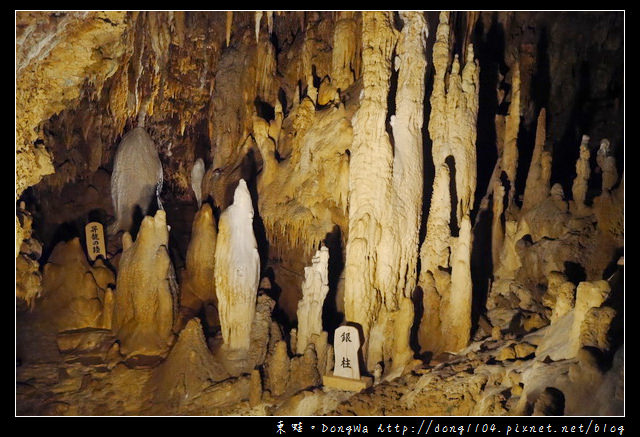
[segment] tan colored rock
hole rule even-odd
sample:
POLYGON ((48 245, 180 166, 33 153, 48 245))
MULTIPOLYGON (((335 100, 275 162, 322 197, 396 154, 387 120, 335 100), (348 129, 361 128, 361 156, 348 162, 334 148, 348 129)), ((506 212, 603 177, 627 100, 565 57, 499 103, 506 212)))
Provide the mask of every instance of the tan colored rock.
MULTIPOLYGON (((549 190, 550 165, 545 162, 544 150, 546 138, 546 111, 543 107, 538 116, 535 143, 530 166, 527 178, 522 207, 522 211, 528 210, 545 200, 548 196, 549 190)), ((552 155, 548 154, 549 158, 552 155)))
POLYGON ((292 394, 308 388, 320 386, 322 381, 321 376, 317 369, 317 356, 313 346, 309 345, 302 356, 293 357, 290 362, 290 370, 289 379, 287 387, 287 393, 292 394))
POLYGON ((190 401, 194 398, 201 396, 203 391, 218 381, 226 380, 229 376, 220 363, 215 362, 213 357, 206 344, 201 324, 197 318, 192 318, 180 333, 176 342, 164 362, 154 370, 154 374, 151 380, 150 390, 154 391, 154 401, 162 403, 179 404, 190 401))
POLYGON ((220 320, 224 342, 229 351, 237 351, 239 355, 244 356, 249 352, 251 328, 253 322, 260 270, 260 260, 252 226, 254 213, 251 198, 245 182, 241 180, 236 188, 233 204, 223 212, 220 218, 218 235, 215 256, 215 283, 218 300, 220 320))
POLYGON ((103 311, 105 304, 105 295, 108 285, 116 282, 113 272, 105 266, 101 259, 96 261, 93 267, 89 264, 78 237, 66 242, 61 242, 56 246, 44 268, 42 285, 43 289, 43 298, 39 306, 40 313, 53 323, 58 331, 71 330, 85 328, 103 328, 103 311))
POLYGON ((610 350, 610 342, 609 333, 613 319, 616 315, 616 311, 612 308, 607 306, 592 308, 588 310, 582 323, 580 330, 580 345, 583 347, 594 347, 604 351, 610 350))
POLYGON ((578 161, 576 163, 576 177, 573 182, 572 188, 573 198, 576 213, 582 213, 586 207, 585 202, 589 179, 591 173, 589 159, 590 161, 590 152, 588 144, 590 139, 588 135, 583 135, 580 147, 580 153, 578 161))
POLYGON ((128 358, 138 355, 149 356, 164 356, 173 340, 173 326, 177 311, 177 287, 170 258, 168 252, 168 231, 165 212, 159 209, 154 217, 145 217, 141 225, 136 241, 132 242, 129 233, 123 235, 123 251, 118 270, 113 319, 113 330, 120 342, 122 354, 128 358))
POLYGON ((290 360, 288 356, 286 342, 282 341, 278 341, 275 346, 274 352, 267 357, 267 361, 265 367, 265 388, 269 390, 273 396, 277 397, 283 395, 287 388, 289 382, 290 360))
POLYGON ((557 272, 552 272, 548 277, 548 286, 546 294, 543 297, 543 303, 548 307, 552 309, 550 320, 552 323, 567 314, 573 308, 575 300, 575 285, 569 281, 563 273, 557 272))
POLYGON ((254 407, 259 404, 262 400, 262 382, 260 372, 257 368, 251 371, 251 386, 250 391, 249 402, 250 406, 254 407))
MULTIPOLYGON (((217 234, 215 220, 210 205, 206 204, 195 214, 192 228, 191 237, 187 251, 185 262, 186 266, 182 277, 180 306, 187 307, 196 314, 203 305, 212 304, 217 310, 217 297, 215 291, 215 257, 217 234)), ((214 326, 219 323, 217 314, 215 314, 214 326)))
POLYGON ((340 14, 335 26, 333 40, 331 82, 332 86, 337 90, 345 90, 355 81, 354 72, 356 69, 357 56, 356 55, 359 51, 358 43, 357 24, 354 16, 355 12, 343 11, 338 13, 340 14))
POLYGON ((527 342, 515 343, 514 348, 515 356, 519 359, 524 359, 533 354, 537 347, 527 342))

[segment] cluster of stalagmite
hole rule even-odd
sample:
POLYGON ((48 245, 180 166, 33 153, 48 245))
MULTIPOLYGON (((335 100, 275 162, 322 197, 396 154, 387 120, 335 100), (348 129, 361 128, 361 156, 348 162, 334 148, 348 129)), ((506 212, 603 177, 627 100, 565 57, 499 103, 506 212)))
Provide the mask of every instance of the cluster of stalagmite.
POLYGON ((467 60, 461 73, 458 55, 454 58, 450 72, 449 34, 448 13, 441 12, 433 55, 435 70, 434 84, 431 99, 432 108, 429 123, 429 130, 433 143, 433 161, 436 170, 427 226, 427 234, 421 249, 421 268, 419 284, 423 292, 424 311, 419 333, 421 349, 435 352, 459 350, 468 343, 470 334, 472 284, 470 267, 471 245, 471 228, 470 213, 473 207, 476 182, 476 157, 475 146, 478 103, 478 69, 474 59, 472 45, 467 46, 467 60), (455 187, 455 193, 451 192, 450 187, 455 187), (444 83, 448 73, 448 81, 444 83))
POLYGON ((362 63, 363 95, 360 106, 352 121, 354 133, 349 170, 349 237, 346 248, 345 275, 345 315, 347 320, 362 326, 365 340, 364 349, 368 367, 372 369, 377 363, 392 360, 394 367, 402 366, 409 355, 397 345, 407 345, 408 331, 400 333, 400 337, 394 336, 394 324, 413 317, 413 306, 400 304, 412 294, 415 281, 422 193, 422 134, 425 60, 424 49, 427 30, 424 18, 420 13, 401 13, 404 25, 400 36, 394 28, 392 13, 363 13, 362 38, 362 63), (387 100, 393 67, 398 70, 398 85, 396 99, 397 113, 388 115, 387 100), (386 123, 389 115, 393 132, 387 132, 386 123), (398 56, 393 60, 394 48, 398 56))
MULTIPOLYGON (((623 244, 623 215, 622 182, 616 187, 619 179, 614 159, 610 155, 610 144, 606 139, 601 141, 596 163, 602 176, 602 187, 596 196, 590 186, 591 168, 591 149, 589 136, 583 135, 579 145, 575 176, 571 188, 572 200, 568 199, 563 186, 558 183, 551 186, 552 153, 546 139, 546 109, 541 109, 538 115, 535 141, 521 207, 517 205, 514 183, 517 171, 515 156, 517 152, 517 123, 509 118, 517 115, 519 102, 518 61, 514 65, 512 95, 508 117, 497 116, 497 125, 503 127, 504 144, 498 143, 500 157, 493 175, 504 174, 504 178, 492 177, 493 207, 492 241, 493 277, 486 305, 488 317, 495 329, 513 329, 515 325, 528 332, 551 323, 552 332, 564 329, 573 330, 568 339, 564 339, 562 348, 570 348, 575 356, 584 311, 577 302, 572 311, 577 298, 576 285, 581 280, 595 281, 606 279, 605 272, 623 244), (576 323, 567 321, 567 313, 576 314, 576 323), (505 202, 508 208, 503 211, 505 202)), ((597 333, 609 326, 615 312, 605 309, 601 313, 604 328, 593 328, 597 333)), ((586 281, 577 288, 586 290, 586 281)), ((599 307, 600 302, 591 306, 599 307)))
POLYGON ((164 356, 174 339, 173 328, 177 313, 178 297, 175 276, 168 250, 169 235, 165 211, 159 210, 154 217, 148 216, 143 220, 134 243, 129 233, 125 233, 122 239, 123 251, 118 267, 112 329, 120 342, 120 351, 125 357, 146 356, 164 356))
POLYGON ((220 321, 225 346, 231 351, 235 351, 242 356, 246 355, 249 351, 251 328, 254 317, 257 292, 260 278, 260 259, 257 249, 257 245, 253 230, 253 221, 254 213, 251 196, 244 180, 240 181, 235 191, 233 204, 226 209, 220 217, 215 253, 215 291, 217 296, 220 321))

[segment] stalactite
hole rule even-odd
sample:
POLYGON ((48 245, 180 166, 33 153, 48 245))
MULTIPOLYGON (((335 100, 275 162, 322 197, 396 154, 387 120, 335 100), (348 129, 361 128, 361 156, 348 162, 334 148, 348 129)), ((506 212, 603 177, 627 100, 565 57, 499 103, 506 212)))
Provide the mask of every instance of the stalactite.
POLYGON ((454 58, 448 78, 448 86, 445 92, 445 79, 450 60, 448 13, 442 11, 433 51, 435 73, 431 104, 432 109, 429 124, 429 131, 433 142, 432 153, 436 171, 425 240, 421 249, 421 270, 419 283, 423 291, 424 311, 419 332, 421 348, 432 352, 455 351, 465 346, 469 340, 471 297, 472 286, 470 272, 471 238, 470 212, 473 207, 476 180, 476 154, 475 149, 479 75, 471 44, 467 48, 467 60, 461 75, 458 57, 454 58), (451 176, 455 179, 457 203, 452 205, 449 189, 451 176), (456 227, 450 223, 451 207, 455 208, 456 227), (454 228, 458 230, 457 235, 451 233, 454 228), (455 177, 451 174, 455 170, 455 177))
POLYGON ((228 47, 230 42, 232 29, 233 13, 233 11, 227 11, 226 14, 226 46, 228 47))
POLYGON ((334 32, 332 56, 331 83, 335 89, 345 90, 355 81, 353 70, 357 49, 357 25, 352 12, 339 12, 339 17, 336 23, 334 32))
POLYGON ((111 179, 111 194, 114 207, 116 220, 109 228, 109 234, 114 235, 120 230, 129 231, 133 223, 133 219, 136 208, 141 208, 142 214, 146 213, 158 187, 162 185, 163 176, 162 165, 153 141, 143 128, 137 127, 125 135, 118 147, 114 161, 114 168, 111 179))
POLYGON ((256 44, 259 40, 259 35, 261 20, 263 13, 262 11, 257 11, 254 13, 255 21, 255 32, 256 44))
POLYGON ((226 209, 220 217, 218 235, 215 254, 215 280, 216 292, 218 299, 220 320, 225 347, 232 351, 237 351, 241 356, 246 355, 249 351, 251 327, 255 312, 256 297, 259 283, 260 267, 260 260, 252 225, 254 213, 251 198, 245 181, 241 179, 235 191, 233 204, 226 209))

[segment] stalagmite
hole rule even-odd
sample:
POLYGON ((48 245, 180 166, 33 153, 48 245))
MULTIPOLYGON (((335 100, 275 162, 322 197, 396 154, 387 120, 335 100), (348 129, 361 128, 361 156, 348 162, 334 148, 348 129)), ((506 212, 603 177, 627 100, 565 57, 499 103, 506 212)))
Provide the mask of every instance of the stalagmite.
POLYGON ((406 311, 399 311, 399 301, 412 293, 415 285, 422 189, 422 129, 424 89, 426 23, 421 13, 402 13, 403 29, 399 36, 393 28, 392 16, 381 13, 364 13, 363 18, 363 51, 362 55, 364 94, 360 108, 353 119, 354 138, 350 163, 350 186, 349 237, 347 245, 345 291, 345 311, 347 320, 361 324, 364 334, 363 352, 367 358, 367 366, 372 369, 378 361, 394 359, 400 364, 410 352, 403 336, 393 339, 394 320, 403 326, 401 319, 406 311), (385 131, 386 101, 389 90, 392 61, 391 57, 396 38, 398 38, 396 65, 398 72, 398 86, 396 98, 397 113, 391 117, 394 146, 390 142, 389 133, 385 131))
POLYGON ((248 353, 251 327, 255 312, 256 299, 260 276, 260 260, 252 225, 254 213, 250 194, 245 181, 241 179, 235 191, 233 204, 226 209, 220 217, 219 228, 215 254, 215 278, 216 292, 218 299, 220 320, 225 347, 232 351, 237 351, 240 356, 248 353))
MULTIPOLYGON (((189 308, 195 312, 199 311, 203 305, 212 304, 217 308, 217 300, 215 290, 215 256, 217 236, 214 216, 210 205, 206 204, 196 213, 193 223, 191 237, 186 256, 186 268, 182 278, 181 291, 181 305, 189 308)), ((217 313, 213 318, 217 320, 217 313)))
POLYGON ((136 127, 122 138, 115 156, 113 170, 111 178, 111 195, 115 213, 116 221, 109 226, 109 234, 114 235, 120 230, 129 231, 133 223, 133 219, 139 209, 144 216, 155 196, 161 190, 163 179, 162 165, 153 141, 142 127, 136 127))
POLYGON ((198 158, 194 164, 191 174, 191 186, 194 192, 196 198, 198 209, 201 207, 202 201, 202 182, 205 171, 205 167, 204 162, 202 158, 198 158))
POLYGON ((602 172, 602 191, 606 190, 610 191, 616 185, 618 178, 618 174, 616 166, 615 157, 610 155, 610 143, 607 139, 603 139, 597 154, 597 162, 602 172))
MULTIPOLYGON (((472 283, 470 274, 471 234, 470 212, 473 207, 476 182, 476 154, 475 150, 479 75, 471 44, 467 48, 467 60, 461 74, 458 56, 454 58, 448 78, 448 86, 445 92, 445 79, 450 61, 448 13, 442 11, 433 51, 435 73, 431 104, 432 108, 429 123, 429 132, 433 141, 432 154, 436 171, 427 226, 427 234, 420 253, 421 260, 420 285, 423 291, 424 311, 419 332, 419 338, 422 349, 434 352, 454 351, 466 346, 469 339, 472 283), (449 185, 454 176, 457 202, 453 205, 449 185), (456 223, 449 223, 455 217, 456 223)), ((494 191, 494 198, 501 193, 494 191)))
POLYGON ((44 268, 42 285, 43 291, 43 299, 37 308, 46 314, 58 331, 103 327, 104 311, 110 309, 106 298, 109 285, 116 282, 112 271, 108 269, 100 258, 92 267, 88 262, 79 239, 75 239, 57 244, 44 268))
POLYGON ((312 266, 305 268, 305 280, 302 285, 303 299, 299 302, 297 311, 298 319, 298 324, 296 348, 298 354, 303 354, 313 335, 319 335, 323 332, 322 321, 322 313, 324 301, 326 296, 329 291, 328 278, 329 251, 324 245, 312 259, 312 266))
POLYGON ((517 143, 520 121, 520 72, 518 59, 513 62, 513 67, 511 99, 508 115, 505 117, 504 130, 504 147, 502 153, 502 163, 501 167, 506 175, 509 182, 508 193, 508 204, 507 209, 511 209, 514 203, 516 176, 518 161, 518 147, 517 143))
POLYGON ((582 212, 586 207, 585 203, 590 173, 590 151, 588 146, 590 139, 588 135, 583 135, 580 147, 580 152, 578 161, 576 163, 576 176, 573 182, 572 188, 574 207, 578 213, 582 212))
POLYGON ((502 223, 502 218, 504 207, 504 200, 505 192, 504 187, 500 181, 496 180, 493 186, 493 192, 492 209, 493 213, 491 234, 492 264, 494 268, 499 264, 500 256, 502 250, 504 238, 504 231, 502 223))
POLYGON ((546 199, 549 193, 549 181, 546 177, 551 176, 544 163, 545 158, 544 151, 546 136, 546 112, 544 108, 540 111, 538 118, 535 143, 531 163, 527 177, 526 185, 524 195, 522 210, 526 211, 534 207, 546 199))
POLYGON ((126 232, 123 236, 123 251, 119 264, 115 296, 113 322, 113 330, 120 342, 120 351, 125 357, 144 356, 163 356, 173 340, 173 328, 177 307, 177 286, 168 250, 168 241, 169 237, 165 212, 159 209, 154 217, 148 216, 142 222, 136 241, 132 242, 131 236, 126 232))
POLYGON ((365 351, 371 325, 376 319, 382 303, 382 295, 385 291, 376 282, 376 260, 384 221, 388 218, 387 209, 390 201, 393 155, 388 135, 385 131, 386 101, 389 90, 392 51, 396 38, 390 13, 368 13, 363 14, 362 51, 364 94, 360 107, 353 120, 354 137, 351 152, 349 182, 349 237, 346 248, 345 279, 345 315, 347 320, 361 325, 364 333, 365 351))

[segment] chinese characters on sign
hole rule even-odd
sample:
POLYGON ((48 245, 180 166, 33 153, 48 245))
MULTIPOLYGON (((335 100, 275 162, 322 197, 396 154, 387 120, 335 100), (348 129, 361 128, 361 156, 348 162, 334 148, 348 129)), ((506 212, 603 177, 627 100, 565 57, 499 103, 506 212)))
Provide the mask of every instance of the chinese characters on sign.
POLYGON ((334 337, 334 350, 335 357, 334 376, 338 376, 353 379, 360 379, 360 375, 358 359, 358 350, 360 346, 359 338, 357 329, 352 326, 343 326, 336 329, 334 337))
POLYGON ((98 222, 90 222, 85 227, 85 231, 87 250, 90 259, 93 261, 100 256, 106 259, 106 253, 103 229, 102 224, 98 222))

